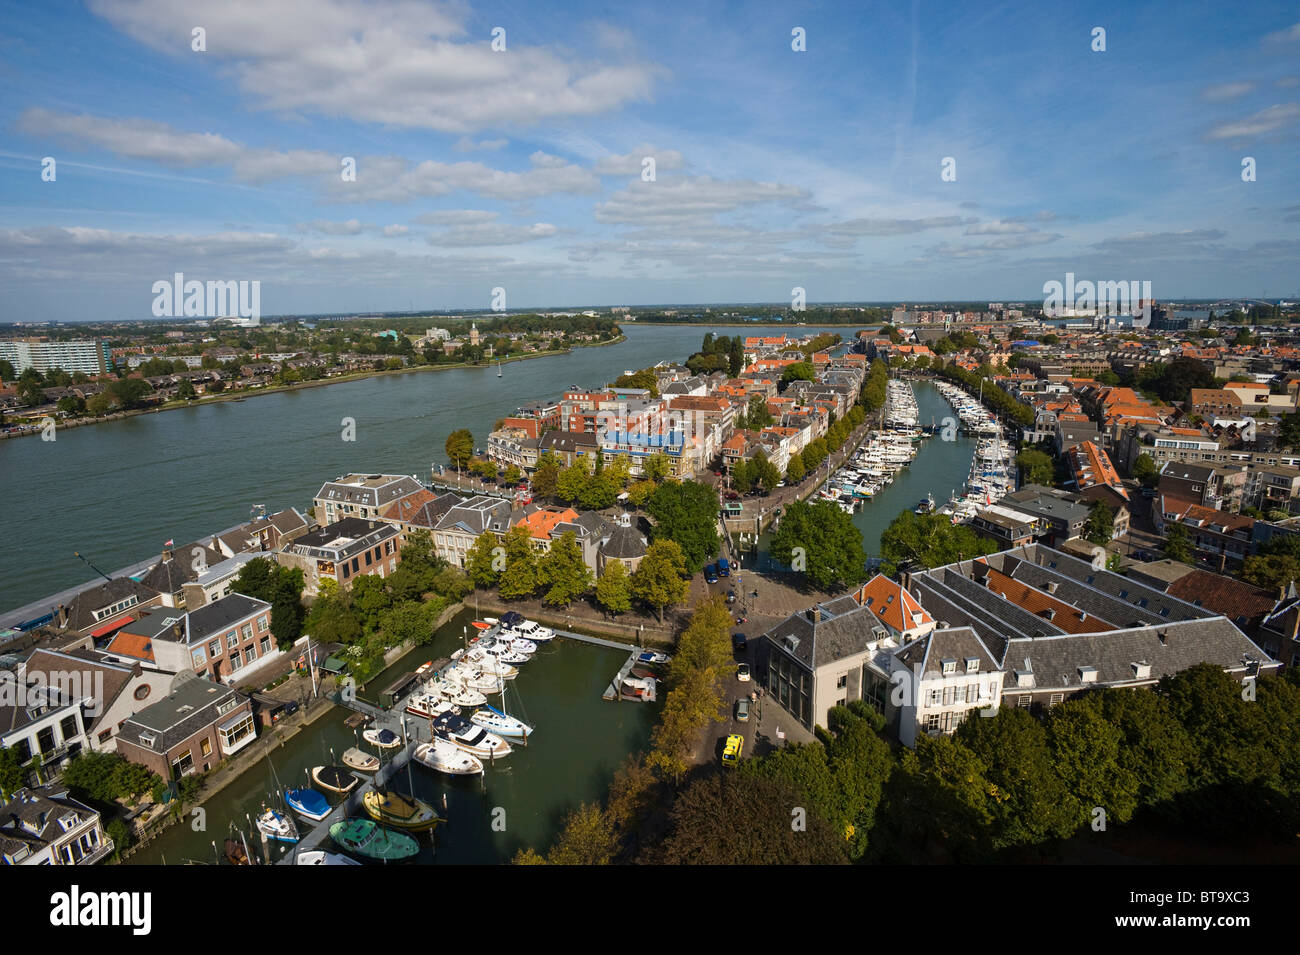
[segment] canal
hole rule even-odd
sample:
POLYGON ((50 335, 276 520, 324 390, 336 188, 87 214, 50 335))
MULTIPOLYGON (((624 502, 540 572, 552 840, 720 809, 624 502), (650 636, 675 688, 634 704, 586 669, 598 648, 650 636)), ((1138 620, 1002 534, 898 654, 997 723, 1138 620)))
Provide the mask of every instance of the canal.
MULTIPOLYGON (((535 726, 535 738, 487 770, 481 780, 445 777, 416 764, 399 774, 393 788, 407 792, 408 775, 415 795, 436 806, 450 821, 437 827, 434 838, 420 834, 421 853, 416 861, 427 864, 493 864, 509 862, 520 848, 532 847, 544 853, 558 833, 566 815, 582 803, 604 799, 611 778, 630 753, 646 748, 660 704, 605 702, 600 696, 626 657, 618 651, 558 638, 540 649, 509 687, 508 708, 535 726)), ((275 786, 271 767, 284 788, 305 785, 310 767, 333 762, 354 744, 373 752, 344 722, 352 711, 337 706, 206 802, 206 831, 198 832, 182 822, 130 858, 129 864, 178 864, 188 860, 214 862, 213 841, 220 848, 234 823, 245 831, 250 847, 259 846, 245 816, 254 816, 275 786)), ((423 662, 446 657, 461 645, 464 629, 474 615, 467 609, 439 629, 432 644, 418 648, 372 680, 359 695, 366 699, 423 662)), ((290 848, 270 842, 271 857, 278 858, 290 848)))
MULTIPOLYGON (((895 475, 894 481, 870 499, 864 501, 853 516, 853 522, 862 534, 867 558, 880 557, 880 535, 902 511, 913 508, 929 494, 940 507, 956 492, 961 490, 968 477, 977 439, 960 434, 948 442, 937 435, 923 440, 913 461, 895 475)), ((955 413, 936 387, 928 380, 914 380, 912 384, 916 395, 920 425, 941 425, 945 417, 955 417, 955 413)), ((760 569, 770 565, 769 552, 770 532, 759 538, 758 559, 760 569)))
POLYGON ((171 538, 178 546, 248 520, 254 505, 264 504, 271 511, 291 506, 304 510, 323 482, 348 472, 413 474, 427 482, 432 462, 445 462, 444 442, 452 429, 469 428, 480 448, 497 420, 524 404, 557 397, 572 384, 590 388, 663 360, 683 361, 699 348, 704 335, 810 334, 830 330, 850 340, 856 327, 666 326, 624 324, 627 340, 612 346, 578 348, 568 354, 505 364, 500 379, 494 366, 391 375, 186 408, 58 432, 51 443, 32 437, 0 442, 0 471, 4 476, 5 547, 0 548, 0 611, 6 611, 91 580, 96 575, 73 554, 79 551, 106 573, 151 557, 171 538), (355 440, 347 441, 344 418, 355 421, 355 440))

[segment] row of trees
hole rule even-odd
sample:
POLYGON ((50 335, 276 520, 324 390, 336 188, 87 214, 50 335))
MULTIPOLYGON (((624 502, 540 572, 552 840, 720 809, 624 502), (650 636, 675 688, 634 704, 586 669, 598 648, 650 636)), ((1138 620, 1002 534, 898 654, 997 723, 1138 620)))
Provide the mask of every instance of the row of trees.
POLYGON ((704 336, 701 350, 693 354, 685 362, 692 374, 708 374, 718 371, 722 371, 732 378, 739 376, 744 366, 744 336, 716 336, 710 331, 704 336))
POLYGON ((1244 817, 1254 837, 1289 842, 1300 822, 1300 741, 1292 730, 1300 714, 1300 676, 1262 677, 1252 695, 1215 665, 1202 664, 1163 680, 1155 690, 1098 690, 1077 695, 1038 716, 1018 707, 1001 707, 992 717, 968 717, 952 736, 919 736, 915 749, 894 750, 880 734, 885 720, 860 700, 834 709, 813 743, 785 747, 742 762, 738 773, 708 773, 679 790, 661 757, 629 764, 616 778, 605 806, 589 806, 571 818, 557 845, 568 862, 671 862, 699 864, 868 862, 873 863, 1035 861, 1059 857, 1063 842, 1105 824, 1165 830, 1177 840, 1240 839, 1244 817), (806 829, 790 839, 792 807, 806 809, 806 829), (722 838, 720 832, 742 832, 745 838, 722 838))

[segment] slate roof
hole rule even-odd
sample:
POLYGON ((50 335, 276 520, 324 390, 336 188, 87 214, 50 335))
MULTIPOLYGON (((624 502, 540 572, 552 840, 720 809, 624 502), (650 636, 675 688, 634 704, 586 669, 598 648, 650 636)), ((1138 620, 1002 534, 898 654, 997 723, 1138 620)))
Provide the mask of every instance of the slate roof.
POLYGON ((270 612, 271 603, 241 594, 233 593, 186 614, 187 643, 201 642, 216 634, 221 634, 259 612, 270 612))
POLYGON ((83 822, 97 817, 99 812, 72 798, 67 787, 54 784, 38 788, 22 787, 15 792, 12 799, 0 806, 0 850, 11 855, 25 846, 36 853, 65 833, 60 821, 70 813, 76 813, 83 822))
POLYGON ((167 551, 159 562, 140 578, 140 582, 162 593, 171 594, 179 592, 185 584, 197 578, 198 574, 175 559, 171 551, 167 551))
POLYGON ((1259 661, 1269 670, 1279 665, 1222 616, 1090 635, 1060 635, 1035 639, 1015 638, 1010 641, 1006 653, 1006 668, 1021 669, 1028 658, 1034 676, 1034 689, 1077 689, 1082 685, 1078 667, 1096 667, 1096 684, 1101 685, 1140 682, 1134 673, 1133 663, 1149 664, 1151 681, 1175 674, 1205 661, 1230 671, 1247 669, 1247 658, 1259 661))
MULTIPOLYGON (((158 591, 128 577, 118 577, 80 592, 68 605, 66 629, 81 631, 109 621, 108 617, 96 622, 92 612, 115 604, 133 595, 139 600, 137 606, 158 597, 158 591)), ((131 612, 132 607, 122 613, 131 612)))
POLYGON ((376 520, 348 516, 317 530, 296 538, 287 546, 286 551, 300 556, 315 556, 318 550, 339 551, 342 556, 346 557, 372 546, 378 542, 397 535, 397 530, 390 525, 376 520), (340 547, 342 541, 348 542, 340 547))
POLYGON ((634 559, 644 556, 647 550, 647 541, 645 536, 635 529, 615 524, 605 538, 601 540, 599 548, 601 554, 606 558, 623 560, 634 559))
POLYGON ((979 661, 979 672, 984 673, 999 670, 999 660, 974 630, 967 626, 942 630, 937 630, 910 642, 896 651, 894 655, 909 671, 916 665, 921 666, 921 679, 933 676, 942 676, 942 661, 949 658, 958 662, 958 674, 966 672, 964 660, 976 657, 979 661))
POLYGON ((453 506, 448 510, 436 526, 436 530, 447 530, 458 529, 475 537, 487 529, 507 533, 511 510, 510 502, 482 495, 478 495, 453 506))
POLYGON ((222 686, 205 679, 196 677, 182 682, 164 699, 138 712, 124 722, 119 733, 119 739, 162 753, 214 722, 229 715, 216 712, 218 705, 232 698, 243 701, 242 695, 232 688, 222 686), (139 740, 143 732, 152 732, 157 739, 152 746, 147 746, 139 740))
POLYGON ((1222 614, 1240 627, 1256 627, 1272 611, 1277 602, 1273 593, 1239 580, 1197 568, 1170 584, 1167 592, 1197 606, 1222 614))
POLYGON ((456 494, 448 492, 422 504, 410 513, 405 522, 414 527, 432 530, 451 508, 460 503, 462 499, 456 494))
POLYGON ((878 625, 873 614, 865 608, 857 606, 850 598, 841 598, 850 600, 852 608, 838 614, 828 609, 830 605, 823 605, 793 614, 767 632, 764 636, 776 646, 789 653, 802 663, 813 669, 866 651, 868 643, 879 639, 873 632, 878 625), (815 622, 810 617, 817 609, 821 609, 821 619, 815 622), (788 641, 788 637, 795 637, 793 649, 788 641))
POLYGON ((48 685, 64 685, 60 681, 68 679, 66 674, 80 673, 80 687, 84 690, 97 689, 96 678, 101 681, 102 693, 95 700, 97 717, 87 723, 88 731, 92 731, 104 717, 111 705, 138 672, 138 666, 114 663, 104 659, 91 659, 85 655, 39 649, 27 660, 26 674, 44 673, 48 685))

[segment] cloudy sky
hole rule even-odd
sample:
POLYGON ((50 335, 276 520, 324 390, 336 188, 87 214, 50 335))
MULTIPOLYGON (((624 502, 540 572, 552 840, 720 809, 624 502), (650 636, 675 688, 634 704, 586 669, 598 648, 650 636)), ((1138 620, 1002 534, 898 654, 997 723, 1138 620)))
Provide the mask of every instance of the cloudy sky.
POLYGON ((1082 280, 1150 280, 1156 298, 1300 295, 1300 27, 1294 3, 1209 4, 875 3, 440 3, 421 0, 58 0, 0 5, 0 321, 148 318, 157 279, 261 280, 262 314, 489 307, 493 288, 505 288, 509 307, 789 300, 793 286, 806 288, 808 301, 1042 300, 1042 285, 1072 271, 1082 280), (53 182, 42 176, 44 158, 55 159, 53 182), (1245 158, 1253 159, 1254 181, 1242 181, 1245 158))

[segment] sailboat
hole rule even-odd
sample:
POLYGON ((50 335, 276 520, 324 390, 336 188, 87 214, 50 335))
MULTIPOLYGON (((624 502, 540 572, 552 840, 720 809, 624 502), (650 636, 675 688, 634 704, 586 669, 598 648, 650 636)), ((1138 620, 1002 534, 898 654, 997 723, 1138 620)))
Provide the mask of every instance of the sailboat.
POLYGON ((430 743, 422 743, 415 750, 413 756, 414 760, 435 771, 450 775, 480 775, 485 771, 482 762, 476 757, 462 750, 452 743, 435 735, 430 743))
POLYGON ((510 716, 506 711, 505 690, 502 682, 502 710, 486 704, 470 716, 470 721, 481 728, 504 737, 526 741, 533 731, 533 727, 515 717, 510 716))
POLYGON ((502 368, 502 364, 500 360, 498 362, 498 378, 503 376, 502 368))
POLYGON ((368 815, 377 822, 411 831, 420 831, 431 829, 442 821, 432 806, 418 799, 391 792, 382 793, 372 790, 363 795, 363 807, 368 815))
POLYGON ((299 839, 299 832, 291 816, 268 807, 264 807, 264 811, 254 820, 257 828, 264 837, 271 840, 289 843, 296 843, 299 839))

